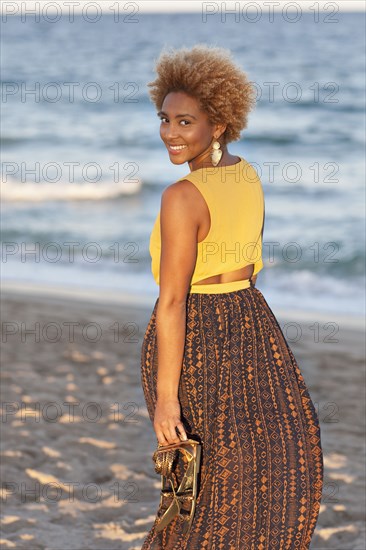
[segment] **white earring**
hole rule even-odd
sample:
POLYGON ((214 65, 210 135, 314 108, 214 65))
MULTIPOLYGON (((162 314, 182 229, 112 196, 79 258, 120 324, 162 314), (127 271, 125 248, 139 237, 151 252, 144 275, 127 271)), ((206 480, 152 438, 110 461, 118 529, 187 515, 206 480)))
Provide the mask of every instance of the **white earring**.
POLYGON ((215 140, 212 145, 211 159, 212 161, 213 166, 217 166, 217 165, 220 161, 223 153, 221 149, 220 148, 221 145, 219 141, 215 140))

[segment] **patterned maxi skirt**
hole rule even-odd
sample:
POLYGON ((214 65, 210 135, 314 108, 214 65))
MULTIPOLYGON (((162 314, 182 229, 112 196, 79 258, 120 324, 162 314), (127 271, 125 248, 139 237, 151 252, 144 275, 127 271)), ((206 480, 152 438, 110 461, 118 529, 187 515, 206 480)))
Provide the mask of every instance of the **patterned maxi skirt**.
MULTIPOLYGON (((199 475, 196 510, 189 535, 183 536, 181 519, 177 516, 159 533, 155 529, 161 509, 140 550, 271 550, 308 549, 318 518, 323 486, 323 458, 318 417, 297 362, 272 311, 260 290, 252 286, 232 292, 207 294, 190 293, 187 297, 186 336, 179 390, 181 417, 188 436, 193 435, 202 443, 201 468, 199 475)), ((157 351, 156 326, 157 299, 143 339, 141 354, 141 380, 150 419, 153 423, 156 399, 157 351)), ((178 464, 176 474, 178 481, 183 469, 178 464)))

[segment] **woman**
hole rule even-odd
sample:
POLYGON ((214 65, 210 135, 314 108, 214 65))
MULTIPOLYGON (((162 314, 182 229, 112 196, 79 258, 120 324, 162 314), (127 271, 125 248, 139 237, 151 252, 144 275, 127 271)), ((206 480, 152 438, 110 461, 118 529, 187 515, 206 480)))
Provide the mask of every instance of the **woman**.
POLYGON ((151 97, 161 118, 160 135, 174 165, 188 164, 191 172, 163 190, 160 210, 151 234, 152 273, 160 289, 142 344, 141 379, 147 407, 159 444, 166 445, 194 435, 202 444, 201 468, 196 508, 190 532, 185 536, 177 517, 158 533, 156 529, 160 511, 141 549, 250 550, 308 549, 317 522, 323 483, 323 461, 318 418, 300 370, 272 311, 255 283, 258 273, 262 268, 262 240, 264 221, 264 198, 261 182, 254 168, 244 159, 228 153, 227 143, 239 139, 241 130, 246 127, 248 112, 255 106, 255 89, 247 79, 246 74, 232 62, 229 50, 197 44, 194 48, 162 53, 156 65, 157 79, 149 84, 151 97))

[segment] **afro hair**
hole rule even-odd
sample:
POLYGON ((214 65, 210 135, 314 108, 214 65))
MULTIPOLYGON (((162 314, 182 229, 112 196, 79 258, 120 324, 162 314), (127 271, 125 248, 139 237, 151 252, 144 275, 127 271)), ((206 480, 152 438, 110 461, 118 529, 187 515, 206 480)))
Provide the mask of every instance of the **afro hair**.
POLYGON ((171 48, 161 52, 155 66, 157 77, 154 81, 148 83, 150 98, 159 111, 162 107, 163 101, 167 94, 174 91, 182 91, 197 99, 201 110, 206 112, 211 123, 215 124, 222 123, 228 125, 223 136, 225 144, 240 139, 240 131, 247 127, 248 114, 256 105, 256 88, 248 79, 246 73, 232 62, 230 50, 223 48, 199 43, 190 49, 184 47, 178 50, 171 48))

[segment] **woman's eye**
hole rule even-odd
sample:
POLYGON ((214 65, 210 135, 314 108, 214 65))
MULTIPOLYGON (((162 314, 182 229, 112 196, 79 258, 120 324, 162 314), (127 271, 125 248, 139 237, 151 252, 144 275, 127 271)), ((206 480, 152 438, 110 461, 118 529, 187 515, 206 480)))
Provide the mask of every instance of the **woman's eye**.
MULTIPOLYGON (((190 121, 183 119, 179 122, 181 123, 182 122, 186 122, 189 126, 190 122, 190 121)), ((160 117, 161 122, 169 120, 165 117, 160 117)))

